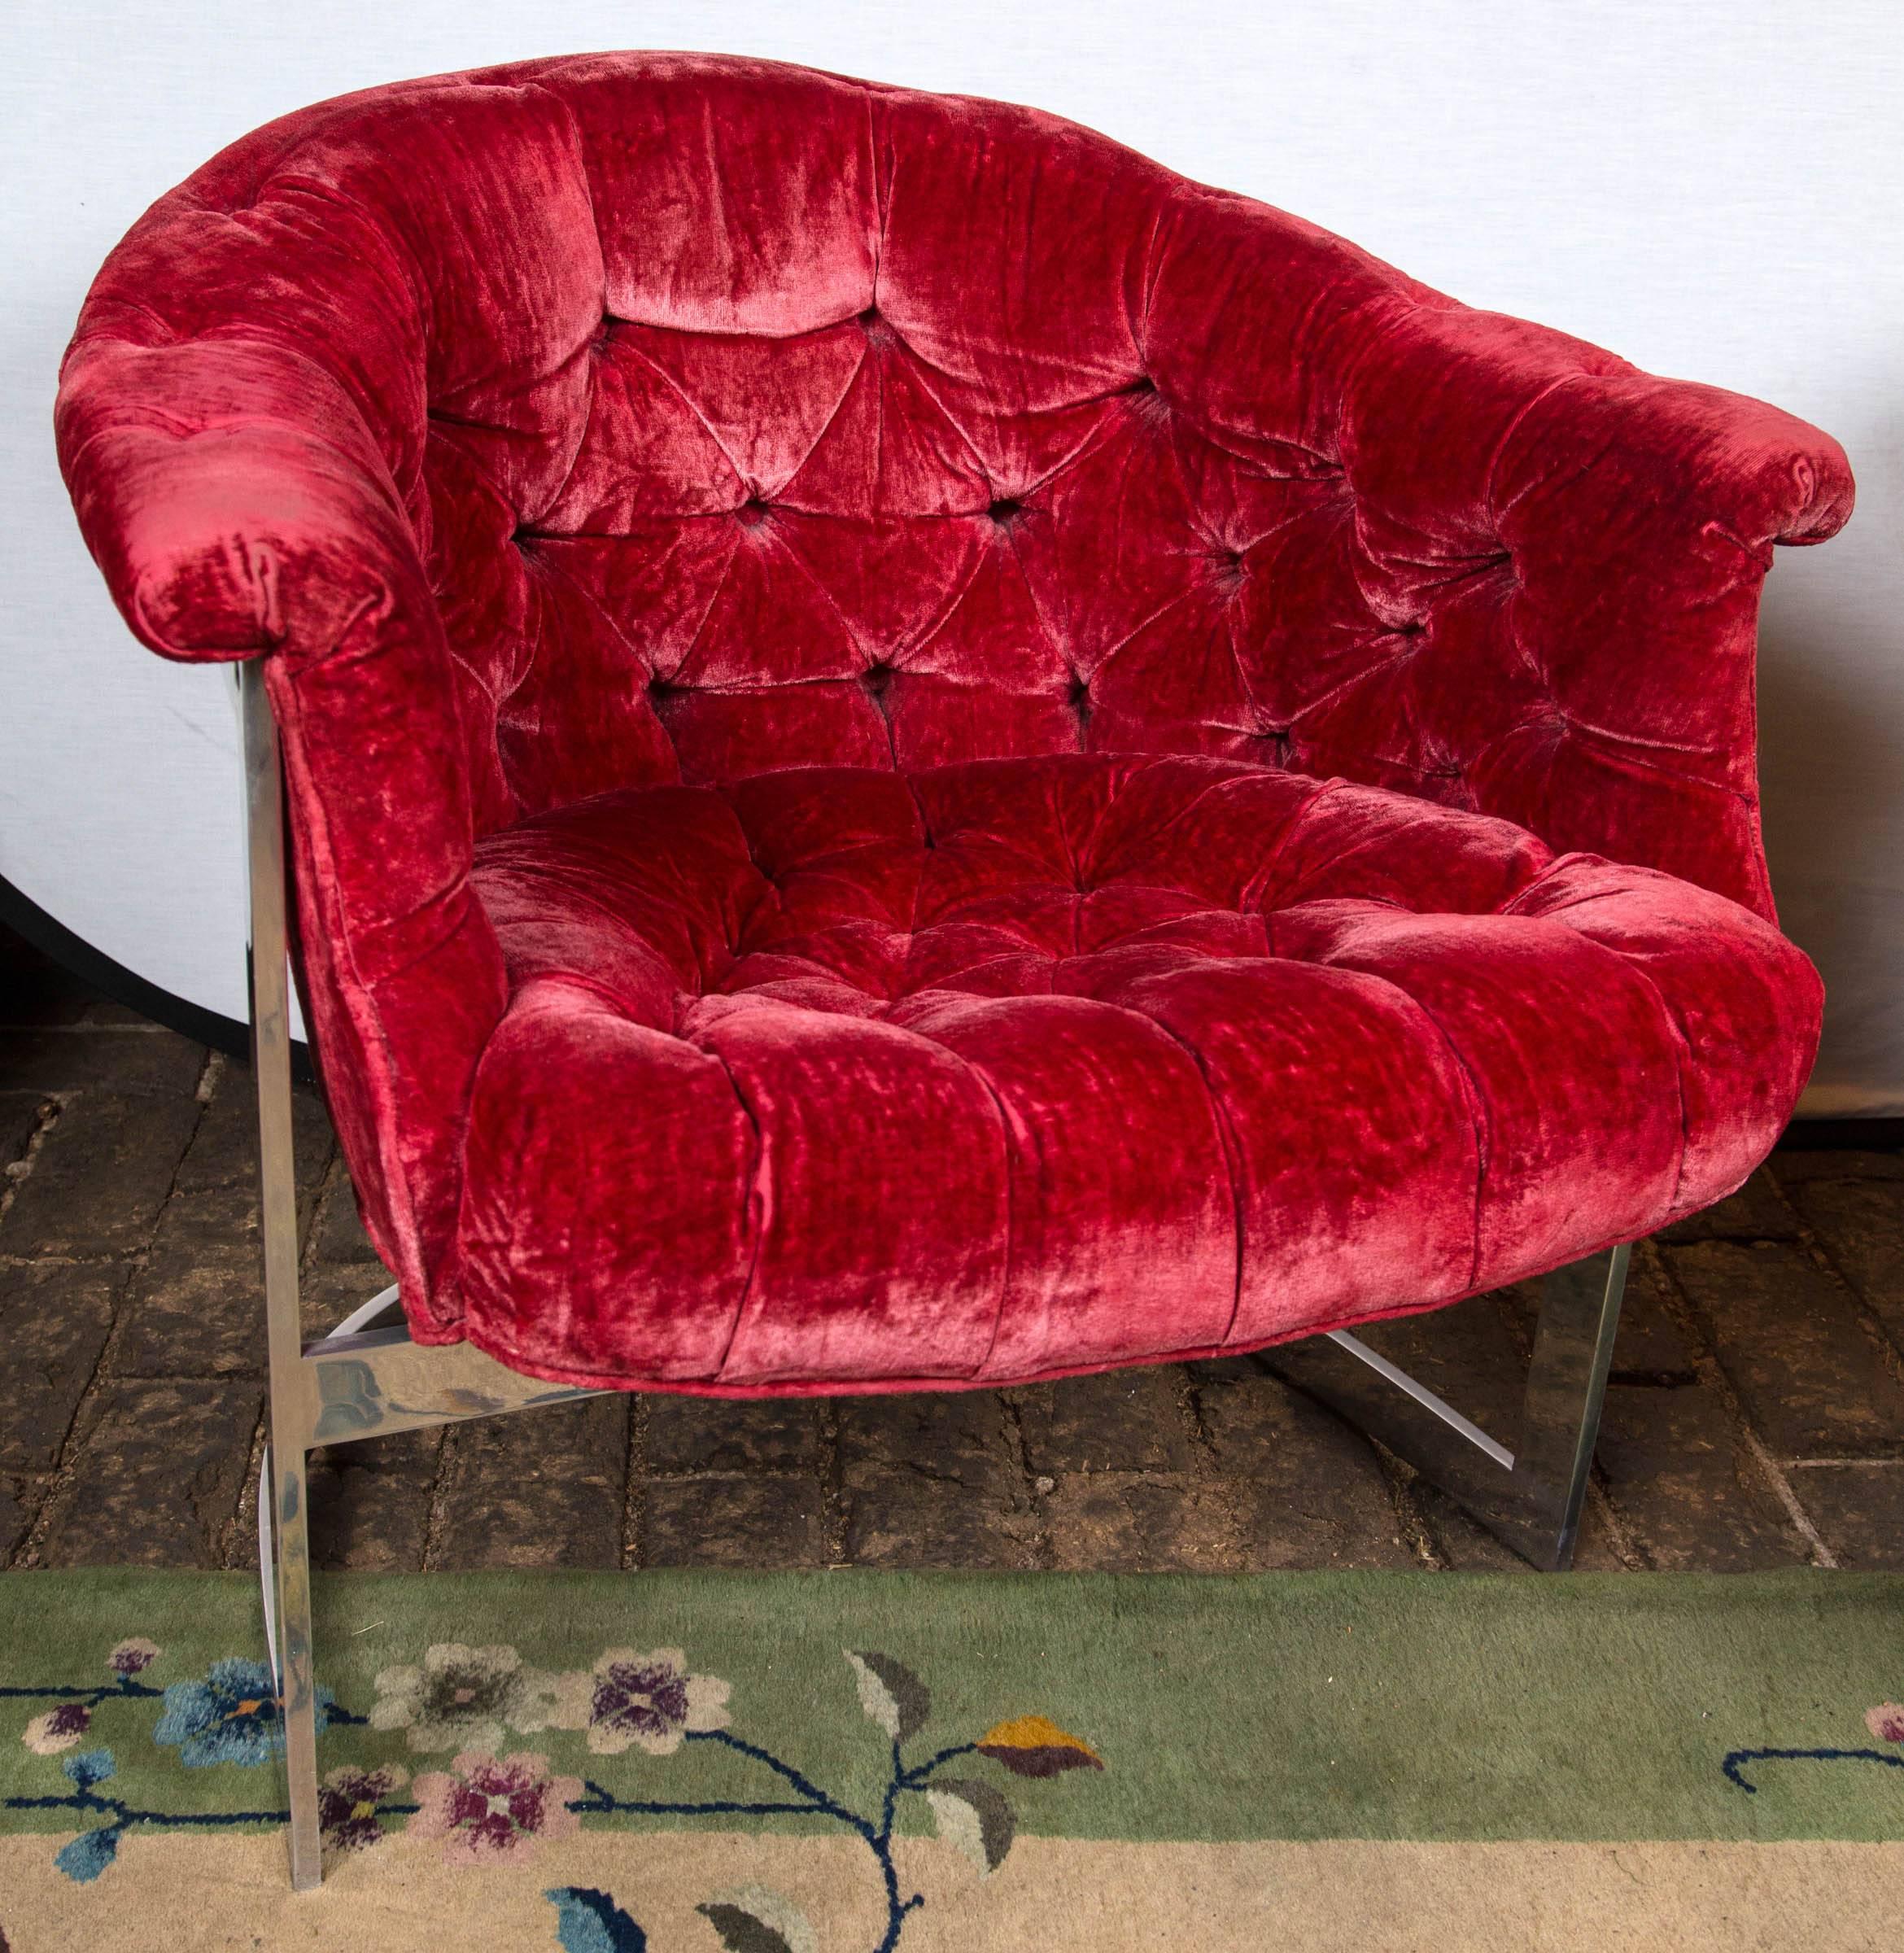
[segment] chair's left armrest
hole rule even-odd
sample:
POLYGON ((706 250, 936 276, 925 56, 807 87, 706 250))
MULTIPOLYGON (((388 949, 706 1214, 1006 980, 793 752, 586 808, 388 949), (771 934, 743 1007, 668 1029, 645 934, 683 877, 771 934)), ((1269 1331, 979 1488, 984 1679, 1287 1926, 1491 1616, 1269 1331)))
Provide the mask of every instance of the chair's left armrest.
POLYGON ((1448 304, 1393 306, 1345 375, 1342 459, 1356 499, 1359 535, 1379 593, 1426 616, 1441 637, 1417 708, 1446 716, 1449 739, 1474 720, 1478 694, 1513 701, 1511 716, 1467 758, 1477 804, 1532 828, 1559 849, 1586 849, 1676 873, 1772 913, 1758 834, 1754 673, 1758 601, 1775 544, 1818 543, 1835 533, 1851 513, 1854 482, 1844 451, 1829 435, 1774 406, 1708 386, 1653 377, 1583 342, 1517 320, 1448 304))

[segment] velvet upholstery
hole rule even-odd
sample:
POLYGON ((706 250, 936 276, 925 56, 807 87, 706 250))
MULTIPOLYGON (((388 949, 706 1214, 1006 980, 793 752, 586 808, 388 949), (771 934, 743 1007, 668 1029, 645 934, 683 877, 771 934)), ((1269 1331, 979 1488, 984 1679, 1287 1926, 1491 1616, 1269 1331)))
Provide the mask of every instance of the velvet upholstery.
POLYGON ((422 1340, 470 1339, 546 1376, 736 1392, 994 1381, 1234 1347, 1448 1300, 1647 1230, 1736 1186, 1787 1118, 1816 1049, 1818 980, 1775 928, 1757 823, 1753 679, 1757 601, 1774 544, 1826 538, 1849 513, 1849 470, 1830 438, 1770 406, 1638 370, 1576 339, 1455 304, 1295 217, 1194 183, 1047 115, 723 58, 626 55, 529 63, 372 90, 293 115, 237 143, 147 212, 101 271, 62 371, 60 458, 86 539, 134 631, 171 658, 259 657, 284 734, 306 1011, 367 1222, 422 1340))

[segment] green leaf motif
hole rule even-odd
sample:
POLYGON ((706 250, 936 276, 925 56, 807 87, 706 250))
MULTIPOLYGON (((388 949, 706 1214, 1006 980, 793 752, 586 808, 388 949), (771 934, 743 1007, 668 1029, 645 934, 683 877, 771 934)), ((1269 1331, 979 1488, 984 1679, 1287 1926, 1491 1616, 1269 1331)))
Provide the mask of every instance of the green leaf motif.
POLYGON ((967 1856, 984 1877, 996 1872, 1005 1859, 1015 1835, 1015 1817, 1011 1805, 993 1785, 972 1779, 942 1779, 928 1786, 925 1794, 935 1816, 938 1835, 967 1856))
POLYGON ((749 1884, 717 1894, 696 1908, 714 1926, 726 1953, 819 1953, 818 1941, 813 1928, 793 1902, 766 1887, 749 1884))
POLYGON ((904 1743, 924 1725, 930 1715, 932 1698, 927 1685, 910 1669, 890 1656, 872 1651, 843 1650, 855 1674, 861 1706, 868 1717, 880 1725, 895 1742, 904 1743))

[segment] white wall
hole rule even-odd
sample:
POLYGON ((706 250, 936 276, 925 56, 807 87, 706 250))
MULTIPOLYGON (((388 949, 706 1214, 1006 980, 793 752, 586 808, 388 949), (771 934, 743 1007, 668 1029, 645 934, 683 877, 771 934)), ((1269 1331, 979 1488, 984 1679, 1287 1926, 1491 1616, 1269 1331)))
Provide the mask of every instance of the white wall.
POLYGON ((1763 756, 1769 847, 1786 925, 1824 968, 1831 996, 1827 1044, 1806 1109, 1904 1113, 1904 20, 1893 0, 1793 8, 1784 0, 1366 0, 1238 7, 1234 0, 972 0, 925 7, 859 0, 720 0, 720 5, 435 0, 260 8, 254 0, 100 0, 12 13, 0 87, 0 261, 7 284, 0 335, 0 874, 98 947, 164 987, 231 1016, 242 1010, 234 724, 220 678, 164 666, 132 644, 84 553, 55 470, 48 422, 57 360, 92 270, 141 208, 222 145, 274 114, 360 85, 529 55, 617 46, 702 47, 790 59, 878 79, 1028 100, 1098 127, 1182 171, 1301 212, 1465 300, 1532 317, 1608 345, 1645 366, 1763 395, 1828 427, 1846 444, 1860 479, 1860 509, 1847 534, 1819 551, 1784 553, 1769 585, 1763 638, 1763 756))

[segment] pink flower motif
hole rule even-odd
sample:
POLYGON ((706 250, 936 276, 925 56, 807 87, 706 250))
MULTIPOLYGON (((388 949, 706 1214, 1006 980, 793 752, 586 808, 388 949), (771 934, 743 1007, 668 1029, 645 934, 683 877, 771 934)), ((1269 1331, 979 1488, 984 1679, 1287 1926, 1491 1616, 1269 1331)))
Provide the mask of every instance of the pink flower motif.
POLYGON ((527 1853, 538 1838, 559 1837, 579 1830, 580 1815, 566 1807, 583 1794, 579 1777, 550 1776, 546 1757, 524 1752, 498 1759, 478 1750, 459 1753, 448 1772, 420 1774, 412 1786, 420 1807, 407 1828, 421 1837, 443 1838, 445 1862, 469 1864, 527 1853))
POLYGON ((1904 1744, 1904 1705, 1888 1702, 1873 1707, 1867 1712, 1865 1721, 1872 1736, 1879 1741, 1904 1744))

